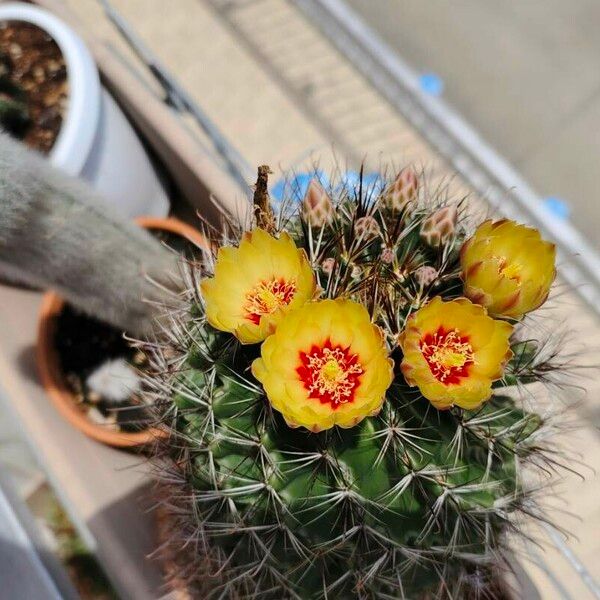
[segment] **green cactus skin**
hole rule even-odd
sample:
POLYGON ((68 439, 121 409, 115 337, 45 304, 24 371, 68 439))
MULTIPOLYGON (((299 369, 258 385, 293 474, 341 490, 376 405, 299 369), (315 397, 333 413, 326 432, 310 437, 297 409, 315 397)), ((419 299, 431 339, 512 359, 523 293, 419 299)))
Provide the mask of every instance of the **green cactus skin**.
MULTIPOLYGON (((381 413, 348 430, 336 428, 317 434, 288 427, 278 413, 273 411, 248 369, 261 347, 240 345, 231 335, 216 331, 204 321, 201 299, 193 289, 189 314, 174 315, 165 354, 158 344, 148 347, 163 377, 152 378, 153 399, 164 406, 162 421, 172 434, 164 449, 173 469, 165 476, 172 493, 167 503, 179 528, 174 528, 171 542, 181 551, 180 575, 186 577, 195 598, 475 598, 502 561, 505 534, 515 528, 519 514, 535 515, 535 505, 521 475, 524 464, 543 462, 545 421, 502 391, 502 386, 541 380, 539 373, 552 367, 536 364, 537 344, 515 341, 515 357, 492 399, 476 411, 436 411, 415 388, 409 388, 398 370, 381 413)), ((329 227, 317 232, 295 217, 285 223, 316 266, 326 257, 335 257, 337 264, 332 274, 318 273, 325 297, 341 294, 364 298, 376 322, 384 327, 391 344, 410 312, 438 293, 448 299, 460 295, 456 257, 465 232, 459 227, 450 242, 435 250, 425 245, 419 235, 420 224, 429 212, 422 207, 399 218, 365 201, 366 193, 362 188, 336 199, 338 219, 329 227), (357 240, 352 227, 361 212, 376 217, 382 232, 371 241, 357 240), (428 292, 413 279, 416 266, 431 265, 440 273, 428 292), (392 266, 379 260, 382 246, 393 248, 395 260, 392 266), (351 268, 360 264, 362 276, 353 278, 351 268)))

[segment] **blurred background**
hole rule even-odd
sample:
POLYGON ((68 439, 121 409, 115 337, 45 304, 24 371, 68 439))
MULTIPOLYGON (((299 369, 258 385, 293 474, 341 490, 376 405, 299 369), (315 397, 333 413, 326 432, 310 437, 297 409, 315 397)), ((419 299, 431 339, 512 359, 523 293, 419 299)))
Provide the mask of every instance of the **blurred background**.
POLYGON ((592 0, 565 2, 558 0, 530 0, 525 2, 463 1, 347 0, 367 24, 420 74, 432 74, 441 94, 498 152, 512 164, 543 197, 561 199, 565 213, 598 249, 600 210, 596 197, 596 175, 600 153, 600 73, 599 69, 600 43, 596 28, 600 22, 600 5, 592 0))
MULTIPOLYGON (((565 436, 565 443, 583 462, 558 483, 564 499, 559 507, 572 514, 561 524, 574 535, 565 538, 550 527, 540 548, 533 543, 518 554, 535 588, 527 598, 578 600, 600 598, 600 591, 593 578, 600 566, 600 488, 600 418, 598 374, 600 330, 600 207, 597 182, 600 160, 600 2, 588 0, 242 0, 38 0, 40 4, 66 20, 86 40, 100 69, 103 82, 133 125, 169 193, 174 213, 189 217, 210 211, 210 193, 233 212, 245 203, 258 164, 269 164, 273 170, 271 193, 276 201, 282 193, 283 173, 292 170, 300 187, 309 185, 307 172, 317 160, 325 174, 334 161, 353 177, 363 161, 368 174, 385 161, 400 166, 412 163, 428 168, 435 179, 452 179, 457 194, 471 194, 483 208, 538 226, 559 247, 559 281, 555 300, 543 309, 547 331, 568 320, 571 335, 569 350, 586 377, 566 398, 581 428, 565 436)), ((162 594, 160 569, 146 557, 154 545, 144 498, 151 477, 139 456, 100 446, 72 429, 49 406, 35 370, 35 348, 39 293, 1 286, 0 307, 0 461, 18 494, 42 525, 46 541, 76 575, 78 593, 84 598, 159 598, 162 594)))

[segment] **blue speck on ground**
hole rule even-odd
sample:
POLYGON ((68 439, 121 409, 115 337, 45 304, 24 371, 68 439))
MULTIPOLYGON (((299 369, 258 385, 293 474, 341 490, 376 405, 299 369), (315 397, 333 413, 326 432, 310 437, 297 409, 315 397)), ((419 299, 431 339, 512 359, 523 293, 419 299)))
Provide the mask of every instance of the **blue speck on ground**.
POLYGON ((569 219, 571 212, 569 205, 566 201, 561 198, 553 196, 545 197, 543 201, 547 210, 555 216, 563 220, 569 219))
POLYGON ((438 75, 434 73, 423 73, 419 78, 420 87, 424 92, 434 96, 439 96, 443 93, 444 89, 444 82, 442 78, 438 75))

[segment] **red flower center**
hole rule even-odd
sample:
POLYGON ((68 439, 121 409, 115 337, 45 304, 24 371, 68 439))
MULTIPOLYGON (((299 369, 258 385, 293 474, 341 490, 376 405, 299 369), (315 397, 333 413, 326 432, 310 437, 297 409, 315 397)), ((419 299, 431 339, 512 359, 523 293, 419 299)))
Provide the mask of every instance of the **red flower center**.
POLYGON ((249 292, 246 295, 244 306, 245 318, 258 325, 262 316, 266 314, 271 314, 280 308, 289 304, 293 298, 296 291, 296 285, 294 281, 287 281, 281 278, 273 278, 268 281, 263 281, 258 284, 249 292))
POLYGON ((441 325, 435 333, 428 333, 421 339, 420 346, 421 351, 434 377, 444 384, 459 384, 461 378, 468 377, 470 367, 474 362, 474 355, 468 336, 461 336, 457 329, 445 330, 441 325))
POLYGON ((321 346, 314 345, 308 353, 300 352, 300 359, 301 365, 297 368, 297 372, 302 382, 309 393, 309 398, 318 399, 322 405, 329 403, 334 410, 343 404, 353 401, 356 389, 360 382, 360 377, 364 372, 356 354, 351 354, 348 348, 332 345, 329 339, 321 346))

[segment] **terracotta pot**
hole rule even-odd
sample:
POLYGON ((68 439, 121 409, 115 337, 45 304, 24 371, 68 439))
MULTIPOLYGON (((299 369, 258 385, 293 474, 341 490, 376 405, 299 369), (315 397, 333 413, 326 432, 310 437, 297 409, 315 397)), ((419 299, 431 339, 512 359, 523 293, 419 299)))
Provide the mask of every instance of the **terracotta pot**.
POLYGON ((207 242, 202 234, 196 229, 190 225, 176 218, 172 217, 162 218, 149 216, 137 217, 136 222, 142 227, 149 230, 161 230, 178 235, 187 239, 201 248, 208 248, 207 242))
MULTIPOLYGON (((58 410, 70 423, 86 435, 100 442, 117 447, 136 447, 146 445, 165 435, 163 431, 156 429, 150 429, 138 432, 129 432, 113 431, 91 422, 77 406, 77 401, 73 393, 66 384, 53 343, 55 333, 56 319, 63 309, 65 302, 60 296, 53 292, 46 292, 42 301, 39 318, 36 356, 38 369, 42 384, 58 410)), ((139 217, 136 221, 143 227, 150 230, 162 230, 186 238, 200 247, 207 247, 204 237, 194 228, 174 218, 139 217)))

